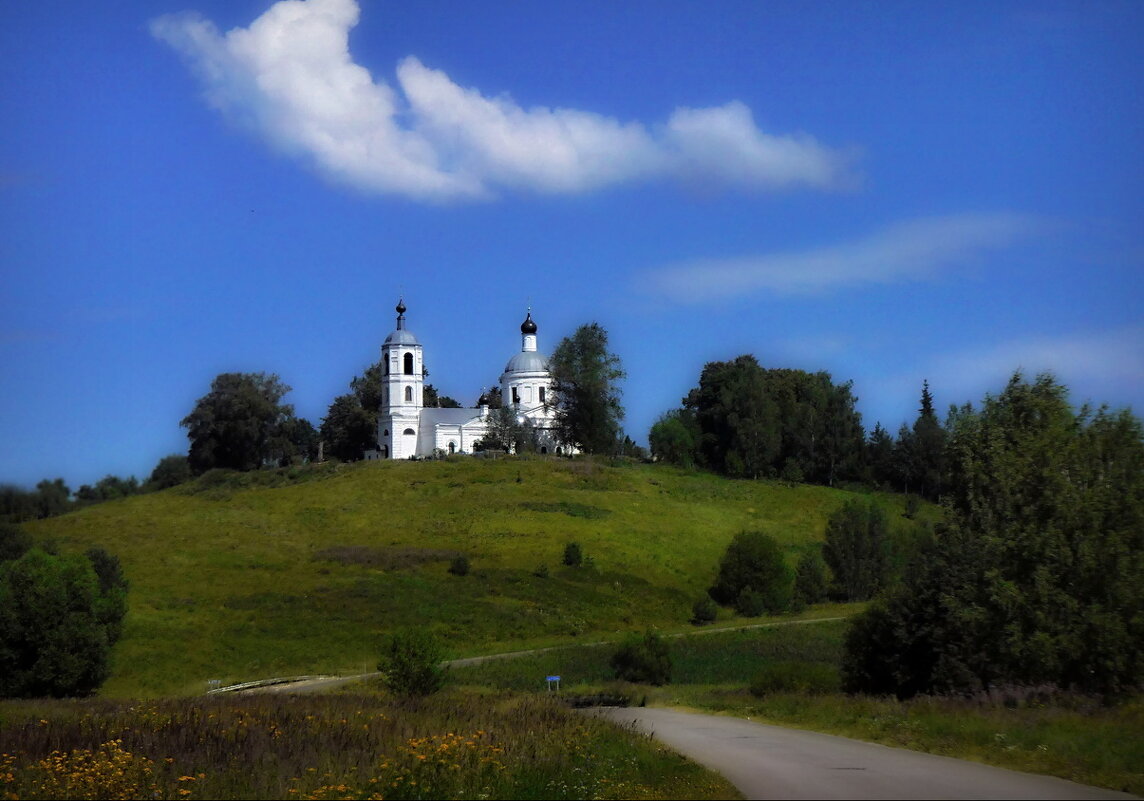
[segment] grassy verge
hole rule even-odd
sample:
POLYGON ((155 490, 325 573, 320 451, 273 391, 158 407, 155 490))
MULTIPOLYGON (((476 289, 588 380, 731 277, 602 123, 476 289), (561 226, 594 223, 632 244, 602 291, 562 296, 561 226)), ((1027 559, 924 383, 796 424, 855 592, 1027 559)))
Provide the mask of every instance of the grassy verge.
POLYGON ((426 700, 400 701, 360 692, 315 696, 257 696, 132 703, 105 701, 61 702, 8 702, 0 704, 0 798, 291 798, 295 799, 434 798, 741 798, 725 780, 660 747, 646 737, 572 712, 551 699, 509 694, 446 694, 426 700))
POLYGON ((837 674, 846 623, 829 622, 744 630, 670 640, 673 659, 672 683, 663 687, 617 685, 608 665, 612 647, 570 649, 453 670, 453 681, 474 686, 522 689, 542 687, 544 675, 561 674, 566 694, 610 692, 652 705, 684 707, 823 732, 1060 777, 1087 784, 1144 794, 1144 700, 1108 708, 1082 698, 1064 698, 1052 703, 1007 705, 952 698, 921 698, 903 702, 888 698, 850 697, 837 692, 837 674), (783 683, 792 684, 814 675, 816 692, 788 692, 783 683), (748 690, 765 672, 770 691, 759 697, 748 690))
POLYGON ((889 698, 851 697, 839 694, 817 695, 777 693, 758 699, 740 686, 693 686, 649 693, 648 704, 668 702, 772 723, 841 735, 888 745, 982 762, 1012 769, 1053 775, 1081 783, 1144 795, 1144 702, 1138 699, 1113 708, 1076 701, 1014 708, 950 698, 919 698, 904 702, 889 698))

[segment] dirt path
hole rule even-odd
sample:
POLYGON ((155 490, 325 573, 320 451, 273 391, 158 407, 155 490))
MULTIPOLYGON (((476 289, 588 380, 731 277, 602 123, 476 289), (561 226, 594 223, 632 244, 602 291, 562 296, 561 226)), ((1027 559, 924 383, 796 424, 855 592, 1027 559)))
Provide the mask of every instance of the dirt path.
MULTIPOLYGON (((375 671, 348 676, 308 676, 295 680, 288 678, 272 678, 213 690, 212 694, 231 692, 258 693, 287 693, 320 691, 379 676, 375 671)), ((614 644, 614 641, 597 641, 523 650, 450 660, 443 663, 445 667, 459 667, 480 664, 489 661, 514 658, 580 647, 599 647, 614 644)), ((745 625, 698 629, 694 631, 664 635, 668 638, 677 638, 708 635, 726 632, 811 624, 843 620, 843 617, 822 618, 773 622, 745 625)))
POLYGON ((836 736, 756 723, 736 718, 688 713, 662 708, 608 708, 593 712, 618 723, 631 725, 650 734, 674 750, 726 777, 749 799, 1130 799, 1136 796, 1074 783, 1053 777, 1018 772, 952 758, 878 745, 836 736))

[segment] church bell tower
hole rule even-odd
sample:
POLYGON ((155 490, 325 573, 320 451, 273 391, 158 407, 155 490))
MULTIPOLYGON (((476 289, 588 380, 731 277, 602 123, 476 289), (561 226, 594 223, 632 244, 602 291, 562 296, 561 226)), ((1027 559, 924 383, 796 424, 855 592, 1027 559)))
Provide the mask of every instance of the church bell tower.
POLYGON ((383 379, 381 408, 378 420, 378 441, 382 458, 403 459, 416 454, 420 422, 420 413, 423 407, 423 360, 422 347, 411 332, 405 327, 405 305, 400 299, 395 309, 397 313, 396 329, 388 335, 382 346, 383 379))

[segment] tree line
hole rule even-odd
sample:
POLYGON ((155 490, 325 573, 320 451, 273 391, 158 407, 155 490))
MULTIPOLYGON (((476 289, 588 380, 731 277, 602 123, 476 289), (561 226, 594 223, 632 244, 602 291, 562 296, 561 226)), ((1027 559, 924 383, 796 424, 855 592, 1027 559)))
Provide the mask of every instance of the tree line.
POLYGON ((836 486, 847 483, 860 483, 916 494, 936 502, 944 488, 946 431, 936 415, 927 381, 923 385, 918 416, 911 427, 903 423, 895 440, 879 423, 867 438, 850 381, 837 383, 828 372, 762 367, 753 355, 742 355, 732 360, 706 363, 695 387, 683 398, 681 407, 663 414, 648 433, 651 452, 656 459, 688 468, 700 467, 735 478, 771 478, 836 486))
MULTIPOLYGON (((1144 424, 1127 410, 1070 406, 1067 388, 1047 373, 1030 381, 1017 372, 1000 394, 954 408, 941 432, 941 469, 928 487, 940 487, 944 520, 936 525, 891 526, 885 510, 872 498, 851 498, 829 517, 822 546, 804 553, 793 571, 776 540, 763 531, 742 532, 729 545, 707 596, 696 603, 692 617, 697 624, 715 619, 717 602, 746 616, 787 611, 823 600, 875 600, 849 627, 842 670, 844 689, 851 693, 892 694, 904 699, 920 694, 972 694, 1008 686, 1055 688, 1115 699, 1139 690, 1144 682, 1144 424)), ((927 386, 918 423, 910 431, 914 444, 933 434, 927 386)))

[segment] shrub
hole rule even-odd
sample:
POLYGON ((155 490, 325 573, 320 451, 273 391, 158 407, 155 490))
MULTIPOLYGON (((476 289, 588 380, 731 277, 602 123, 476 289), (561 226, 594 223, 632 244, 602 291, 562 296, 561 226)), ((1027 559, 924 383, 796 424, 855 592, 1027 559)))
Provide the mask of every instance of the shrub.
POLYGON ((658 686, 666 684, 670 681, 672 665, 670 653, 666 642, 656 633, 650 630, 641 637, 631 638, 624 642, 608 661, 615 673, 616 678, 636 683, 646 683, 658 686))
POLYGON ((757 697, 763 697, 772 693, 799 693, 813 695, 838 692, 840 685, 839 671, 834 666, 822 663, 794 661, 767 662, 752 679, 750 685, 750 692, 757 697))
POLYGON ((691 622, 696 625, 703 625, 715 621, 717 616, 717 606, 709 596, 704 596, 696 601, 693 605, 691 622))
POLYGON ((546 579, 549 577, 549 569, 546 563, 539 564, 534 570, 533 573, 534 576, 539 578, 546 579))
POLYGON ((763 532, 740 532, 730 543, 721 561, 715 584, 709 590, 710 596, 717 602, 724 605, 735 605, 744 614, 739 602, 745 590, 749 590, 761 597, 762 609, 773 613, 782 612, 789 607, 793 589, 793 573, 785 564, 779 545, 774 538, 763 532))
POLYGON ((581 547, 577 542, 568 542, 565 547, 563 557, 563 564, 568 566, 577 567, 581 566, 583 559, 583 555, 581 547))
POLYGON ((72 696, 92 694, 109 674, 109 651, 119 636, 121 620, 126 611, 126 584, 118 570, 118 560, 99 550, 97 564, 81 555, 55 556, 35 547, 16 560, 0 563, 0 697, 72 696))
POLYGON ((448 570, 449 573, 457 576, 466 576, 470 571, 470 564, 468 558, 462 554, 453 559, 448 570))
POLYGON ((411 629, 395 633, 389 638, 378 666, 385 686, 397 696, 427 696, 442 688, 447 670, 441 665, 442 657, 440 647, 432 636, 422 629, 411 629))

